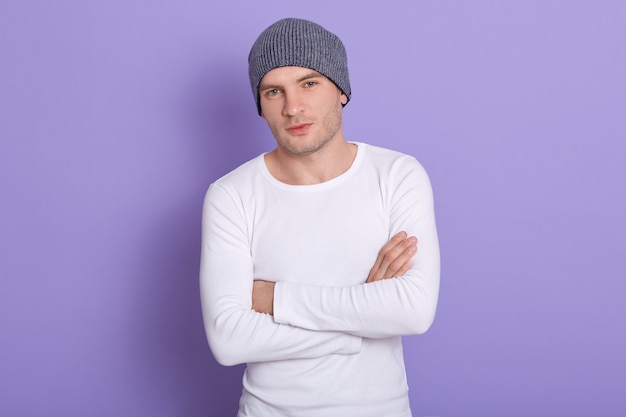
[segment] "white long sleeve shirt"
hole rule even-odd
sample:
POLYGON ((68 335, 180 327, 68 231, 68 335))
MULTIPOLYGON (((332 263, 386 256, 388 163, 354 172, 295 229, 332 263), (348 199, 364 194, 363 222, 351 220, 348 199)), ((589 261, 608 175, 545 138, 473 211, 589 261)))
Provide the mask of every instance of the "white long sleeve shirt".
POLYGON ((211 185, 205 197, 200 282, 204 321, 209 344, 216 359, 224 366, 247 362, 238 417, 283 417, 411 417, 400 335, 424 333, 434 320, 439 288, 439 251, 430 181, 422 167, 413 157, 358 142, 357 156, 347 172, 329 181, 313 185, 295 186, 279 182, 269 173, 262 155, 244 164, 211 185), (380 250, 399 230, 418 237, 418 250, 411 269, 402 277, 364 284, 380 250), (276 282, 274 297, 274 317, 251 310, 251 295, 254 278, 276 282))

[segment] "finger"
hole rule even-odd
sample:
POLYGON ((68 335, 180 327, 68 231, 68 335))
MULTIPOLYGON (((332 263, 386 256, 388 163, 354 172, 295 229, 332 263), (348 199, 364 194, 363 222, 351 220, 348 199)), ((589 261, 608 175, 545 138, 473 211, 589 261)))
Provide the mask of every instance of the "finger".
POLYGON ((385 277, 395 277, 403 275, 407 271, 404 268, 406 263, 414 256, 417 251, 417 245, 410 245, 391 262, 385 273, 385 277))
POLYGON ((383 265, 386 260, 389 262, 390 256, 393 257, 395 253, 399 250, 398 246, 403 244, 406 240, 407 236, 406 232, 402 231, 393 236, 380 250, 376 260, 375 267, 379 268, 383 266, 385 270, 388 265, 383 265))
POLYGON ((406 274, 411 268, 413 264, 414 263, 410 260, 407 260, 393 277, 400 277, 406 274))
POLYGON ((393 236, 383 247, 379 252, 376 260, 374 265, 371 269, 368 277, 367 282, 375 281, 383 278, 388 266, 386 265, 383 267, 382 265, 385 260, 385 257, 389 255, 387 254, 400 244, 407 238, 406 232, 402 231, 393 236))
POLYGON ((414 255, 417 249, 417 239, 413 236, 406 239, 387 252, 384 256, 380 268, 385 278, 395 276, 402 265, 414 255))
POLYGON ((379 262, 371 270, 366 282, 371 282, 400 276, 407 272, 409 267, 404 265, 413 257, 417 250, 417 239, 412 236, 399 243, 392 247, 388 246, 386 252, 381 251, 379 262))
POLYGON ((382 262, 386 254, 394 249, 397 245, 401 244, 406 240, 407 236, 406 232, 402 231, 393 236, 381 249, 377 257, 377 263, 379 266, 382 262))

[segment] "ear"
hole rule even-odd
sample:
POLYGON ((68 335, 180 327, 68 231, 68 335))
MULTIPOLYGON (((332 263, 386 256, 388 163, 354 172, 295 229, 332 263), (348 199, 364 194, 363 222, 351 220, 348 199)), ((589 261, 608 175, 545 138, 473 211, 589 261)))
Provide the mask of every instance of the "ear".
POLYGON ((346 105, 348 101, 348 99, 345 93, 341 93, 341 98, 340 98, 342 105, 346 105))

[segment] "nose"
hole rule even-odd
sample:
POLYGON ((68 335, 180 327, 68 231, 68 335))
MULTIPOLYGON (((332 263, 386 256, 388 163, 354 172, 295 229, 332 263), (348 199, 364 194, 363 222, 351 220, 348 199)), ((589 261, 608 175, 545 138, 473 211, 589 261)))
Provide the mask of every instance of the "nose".
POLYGON ((294 92, 285 93, 284 97, 285 97, 283 105, 283 115, 286 116, 291 117, 295 116, 302 111, 303 105, 300 96, 294 92))

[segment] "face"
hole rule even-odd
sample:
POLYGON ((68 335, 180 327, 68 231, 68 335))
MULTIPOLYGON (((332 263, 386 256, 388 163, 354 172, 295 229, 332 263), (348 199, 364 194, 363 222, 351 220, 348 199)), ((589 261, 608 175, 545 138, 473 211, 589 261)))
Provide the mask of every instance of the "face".
POLYGON ((278 148, 294 155, 303 156, 317 152, 333 141, 343 140, 342 125, 342 105, 347 104, 347 98, 335 84, 323 75, 311 69, 291 66, 273 69, 264 76, 259 87, 260 103, 263 117, 267 122, 277 142, 278 148))

